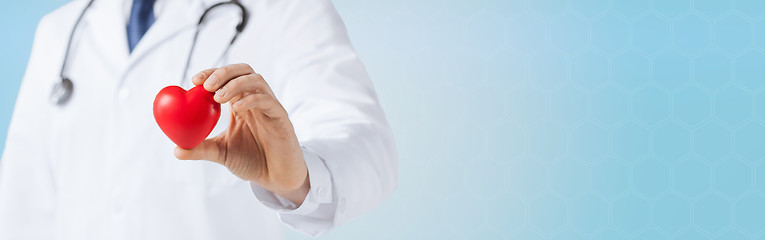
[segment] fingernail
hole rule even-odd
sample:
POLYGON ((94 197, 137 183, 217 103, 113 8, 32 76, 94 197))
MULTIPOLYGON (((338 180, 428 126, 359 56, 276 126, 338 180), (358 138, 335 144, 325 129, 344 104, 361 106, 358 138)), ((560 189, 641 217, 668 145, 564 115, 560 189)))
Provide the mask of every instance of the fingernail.
POLYGON ((220 98, 224 97, 227 91, 227 87, 224 87, 220 89, 216 92, 215 97, 220 98))
POLYGON ((207 83, 208 81, 210 85, 215 85, 216 83, 216 78, 214 76, 210 76, 206 81, 207 83))

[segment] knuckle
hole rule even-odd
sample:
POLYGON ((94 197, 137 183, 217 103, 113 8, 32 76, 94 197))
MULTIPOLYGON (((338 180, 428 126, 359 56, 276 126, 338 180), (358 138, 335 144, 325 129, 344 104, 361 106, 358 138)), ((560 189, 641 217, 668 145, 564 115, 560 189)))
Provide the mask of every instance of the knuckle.
MULTIPOLYGON (((248 96, 247 100, 249 101, 247 102, 253 103, 257 103, 261 102, 261 100, 258 95, 260 94, 254 94, 249 96, 248 96)), ((260 104, 255 104, 256 106, 260 106, 260 104)))
POLYGON ((262 101, 266 101, 271 102, 275 101, 275 100, 272 96, 265 94, 260 94, 260 98, 262 101))
POLYGON ((252 72, 254 72, 254 71, 250 65, 246 63, 240 63, 242 66, 243 67, 248 70, 252 72))
POLYGON ((218 69, 214 72, 218 74, 217 75, 223 76, 227 76, 230 72, 230 71, 227 67, 223 67, 218 69))
POLYGON ((246 74, 248 75, 244 75, 240 77, 242 78, 246 81, 251 82, 256 81, 255 77, 251 74, 246 74))
POLYGON ((263 82, 259 81, 255 81, 253 84, 254 90, 264 89, 265 85, 263 82))
POLYGON ((226 87, 228 91, 235 91, 239 90, 241 84, 237 79, 230 81, 225 84, 225 88, 226 87))

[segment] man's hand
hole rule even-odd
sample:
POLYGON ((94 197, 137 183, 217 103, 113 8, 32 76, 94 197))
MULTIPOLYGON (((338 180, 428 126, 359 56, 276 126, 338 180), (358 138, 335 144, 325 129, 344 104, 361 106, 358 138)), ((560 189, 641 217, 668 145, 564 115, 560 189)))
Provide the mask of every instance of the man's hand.
POLYGON ((252 181, 277 194, 299 205, 303 202, 310 188, 307 166, 303 158, 302 151, 286 111, 278 101, 264 79, 247 64, 235 64, 218 68, 205 70, 192 77, 192 82, 196 85, 203 85, 207 91, 216 92, 213 99, 220 103, 230 103, 232 116, 228 129, 220 135, 204 141, 194 149, 186 150, 176 147, 174 156, 183 160, 208 160, 224 165, 234 174, 244 180, 252 181))

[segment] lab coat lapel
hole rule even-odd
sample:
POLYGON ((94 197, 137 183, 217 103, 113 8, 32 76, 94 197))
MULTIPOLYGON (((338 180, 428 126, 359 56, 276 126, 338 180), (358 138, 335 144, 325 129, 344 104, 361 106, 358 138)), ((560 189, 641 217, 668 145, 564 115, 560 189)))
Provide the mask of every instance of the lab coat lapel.
MULTIPOLYGON (((165 11, 162 16, 159 16, 136 46, 133 51, 129 56, 127 65, 125 71, 126 74, 130 72, 137 62, 157 48, 162 46, 166 40, 175 36, 185 30, 192 29, 196 24, 196 16, 199 15, 199 7, 195 4, 189 4, 185 1, 169 1, 167 6, 168 10, 165 11)), ((123 33, 124 37, 127 34, 123 33)))
POLYGON ((102 52, 101 57, 107 60, 109 64, 104 66, 112 66, 114 71, 120 71, 127 62, 128 54, 128 49, 126 31, 126 27, 122 18, 117 16, 122 16, 122 10, 119 1, 95 1, 94 5, 90 11, 86 14, 88 21, 82 21, 92 28, 94 43, 98 46, 93 46, 94 49, 98 49, 102 52))

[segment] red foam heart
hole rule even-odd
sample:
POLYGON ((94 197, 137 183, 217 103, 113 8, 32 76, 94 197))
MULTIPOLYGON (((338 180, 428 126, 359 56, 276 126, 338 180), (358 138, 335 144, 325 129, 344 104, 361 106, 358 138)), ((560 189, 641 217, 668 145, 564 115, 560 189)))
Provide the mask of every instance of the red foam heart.
POLYGON ((220 116, 220 104, 213 100, 214 93, 209 92, 201 86, 197 86, 188 91, 178 86, 169 86, 162 89, 157 95, 153 104, 153 113, 156 121, 161 129, 175 144, 184 149, 191 149, 198 145, 208 136, 215 126, 220 116))

